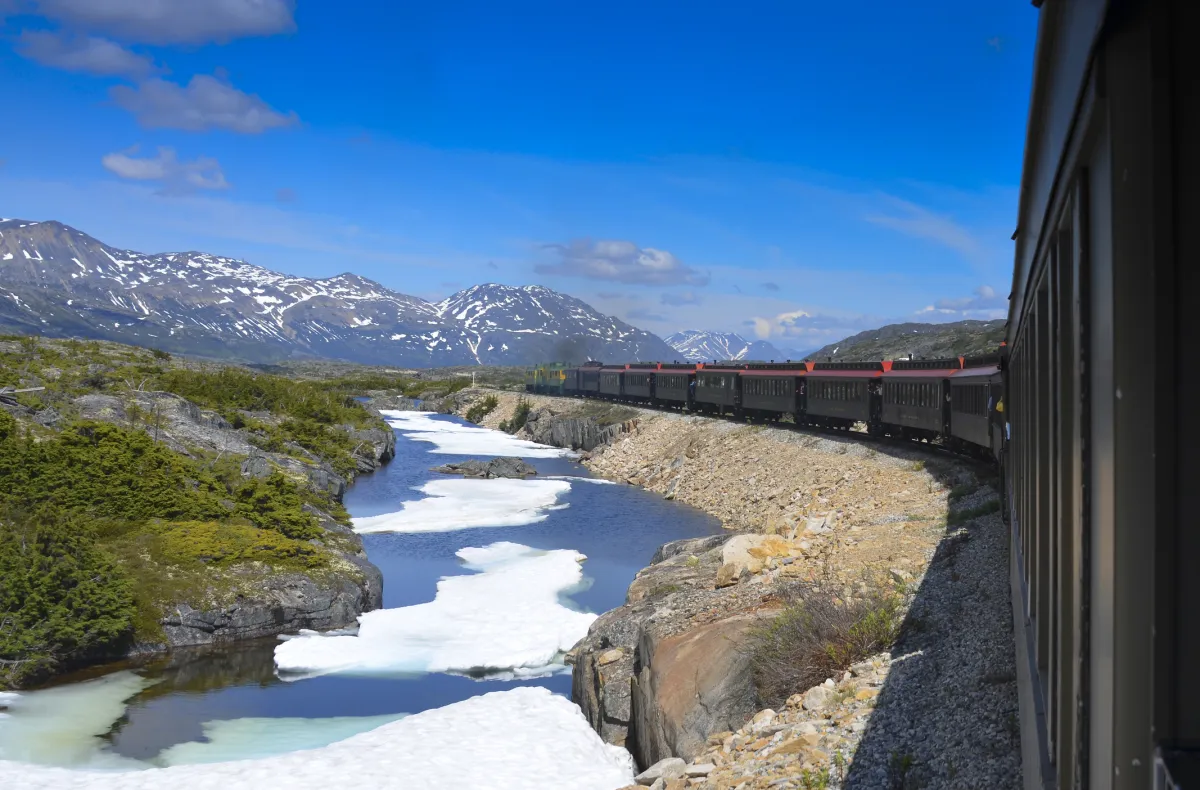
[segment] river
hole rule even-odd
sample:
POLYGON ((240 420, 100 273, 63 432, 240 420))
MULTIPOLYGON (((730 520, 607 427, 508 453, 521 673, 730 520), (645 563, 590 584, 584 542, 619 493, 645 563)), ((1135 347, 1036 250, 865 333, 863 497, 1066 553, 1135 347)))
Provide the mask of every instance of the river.
MULTIPOLYGON (((561 591, 557 603, 580 612, 601 613, 622 604, 628 585, 662 542, 720 532, 719 524, 706 514, 627 485, 592 480, 583 466, 548 449, 515 449, 509 436, 474 428, 452 416, 412 415, 399 420, 396 457, 376 473, 358 478, 344 501, 359 527, 420 529, 407 532, 379 531, 363 535, 367 555, 384 573, 384 610, 397 610, 433 602, 441 578, 477 575, 456 553, 505 542, 548 552, 567 550, 583 553, 583 580, 561 591), (537 470, 540 487, 499 485, 500 500, 490 502, 476 483, 430 471, 432 466, 498 454, 523 455, 537 470), (547 505, 545 490, 557 488, 547 505), (510 526, 464 526, 501 522, 510 526)), ((49 700, 38 721, 23 721, 20 705, 0 725, 0 757, 69 766, 186 764, 274 754, 324 745, 406 715, 442 707, 492 691, 535 685, 570 698, 571 676, 561 666, 541 671, 539 677, 478 679, 459 673, 413 669, 423 661, 437 663, 425 654, 381 672, 331 671, 315 677, 281 677, 274 659, 280 640, 268 639, 215 650, 181 652, 137 667, 122 666, 86 673, 90 683, 61 683, 48 692, 31 692, 28 697, 49 700), (16 754, 36 734, 40 747, 16 754), (110 689, 97 691, 96 676, 112 681, 110 689), (74 689, 92 691, 75 698, 74 689)), ((462 623, 432 623, 478 633, 481 639, 495 641, 504 635, 488 635, 488 622, 472 621, 468 610, 462 623)), ((326 637, 307 637, 320 649, 335 644, 326 637)), ((457 608, 430 610, 432 614, 465 610, 457 608)), ((391 661, 387 642, 380 651, 391 661)))

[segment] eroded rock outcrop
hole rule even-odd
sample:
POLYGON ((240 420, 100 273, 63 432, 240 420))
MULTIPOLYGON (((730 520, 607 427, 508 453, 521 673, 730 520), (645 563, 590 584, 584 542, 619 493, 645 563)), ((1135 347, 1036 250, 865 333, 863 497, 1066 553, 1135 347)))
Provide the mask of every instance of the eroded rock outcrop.
POLYGON ((537 470, 529 464, 517 458, 505 457, 498 457, 485 462, 475 459, 434 467, 430 470, 444 474, 461 475, 465 477, 489 479, 494 478, 524 479, 537 474, 537 470))
POLYGON ((548 407, 531 411, 519 436, 541 444, 575 450, 590 451, 610 443, 618 437, 636 430, 637 420, 633 419, 602 425, 597 417, 591 416, 578 417, 554 414, 548 407))

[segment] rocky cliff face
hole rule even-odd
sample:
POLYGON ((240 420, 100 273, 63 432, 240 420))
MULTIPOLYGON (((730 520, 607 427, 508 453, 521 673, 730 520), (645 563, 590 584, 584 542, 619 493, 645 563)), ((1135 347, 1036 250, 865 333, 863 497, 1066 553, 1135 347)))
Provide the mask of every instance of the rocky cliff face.
MULTIPOLYGON (((309 573, 274 573, 258 568, 235 569, 227 583, 246 591, 226 606, 198 609, 183 601, 169 608, 162 622, 165 645, 137 645, 135 652, 219 644, 306 629, 329 629, 353 625, 360 614, 381 607, 383 579, 380 570, 368 560, 359 536, 316 507, 305 505, 325 530, 338 538, 328 546, 335 559, 332 567, 309 573)), ((308 454, 306 460, 284 453, 265 452, 251 444, 246 431, 235 429, 221 416, 172 393, 134 392, 123 398, 104 394, 83 395, 72 401, 82 417, 129 426, 138 425, 176 452, 245 455, 240 470, 245 477, 266 477, 278 469, 310 488, 340 502, 350 480, 357 474, 374 471, 395 455, 395 433, 387 428, 341 427, 357 442, 354 453, 355 469, 346 479, 319 457, 308 454)), ((273 419, 268 413, 257 413, 257 419, 273 419)), ((290 448, 299 455, 302 448, 290 448)))
POLYGON ((631 419, 604 425, 594 416, 575 417, 555 414, 551 409, 543 407, 530 412, 525 426, 519 434, 521 438, 525 438, 538 443, 575 450, 590 451, 610 443, 615 439, 636 429, 637 419, 631 419))

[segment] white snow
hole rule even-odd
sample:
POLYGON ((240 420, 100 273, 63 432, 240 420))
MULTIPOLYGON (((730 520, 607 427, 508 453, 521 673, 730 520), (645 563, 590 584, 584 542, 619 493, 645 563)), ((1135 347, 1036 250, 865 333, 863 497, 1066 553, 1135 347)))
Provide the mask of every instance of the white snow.
POLYGON ((7 253, 3 256, 3 260, 10 260, 14 257, 12 253, 7 253))
POLYGON ((348 787, 387 790, 433 790, 447 787, 484 788, 491 790, 615 790, 633 783, 633 761, 626 750, 604 743, 591 728, 576 705, 542 687, 521 687, 506 691, 489 693, 411 716, 325 747, 258 759, 120 773, 86 772, 26 765, 0 760, 0 775, 5 786, 30 790, 153 790, 175 787, 191 790, 257 790, 284 786, 292 790, 328 790, 348 787))
POLYGON ((570 490, 570 482, 564 480, 464 479, 431 480, 415 489, 426 494, 425 498, 403 503, 400 511, 374 516, 353 518, 352 523, 355 531, 361 533, 390 532, 439 532, 478 527, 521 526, 545 521, 547 511, 567 506, 557 504, 559 498, 570 490))
POLYGON ((476 574, 442 577, 433 601, 412 606, 371 611, 360 616, 358 635, 325 635, 308 630, 281 643, 275 650, 275 662, 281 673, 301 673, 306 676, 330 673, 383 674, 422 672, 449 672, 483 674, 508 671, 519 676, 543 675, 563 669, 562 655, 584 637, 597 615, 569 609, 561 603, 560 596, 581 584, 584 555, 572 550, 542 551, 511 542, 498 542, 482 548, 464 548, 456 553, 476 574))
POLYGON ((401 431, 406 438, 434 444, 435 448, 431 452, 443 454, 505 456, 526 458, 549 457, 570 457, 575 455, 569 451, 518 439, 504 432, 437 419, 427 412, 381 410, 382 415, 392 427, 401 431))

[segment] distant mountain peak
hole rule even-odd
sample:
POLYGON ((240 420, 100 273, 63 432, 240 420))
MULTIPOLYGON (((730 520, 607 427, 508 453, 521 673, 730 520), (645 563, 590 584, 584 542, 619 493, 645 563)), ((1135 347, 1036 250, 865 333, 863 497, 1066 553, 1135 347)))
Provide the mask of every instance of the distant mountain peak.
POLYGON ((669 357, 673 352, 660 338, 600 313, 578 299, 536 285, 512 286, 491 283, 469 287, 436 304, 398 292, 351 271, 316 279, 283 274, 240 260, 197 251, 148 254, 111 247, 63 223, 0 219, 0 330, 100 338, 195 354, 267 362, 295 356, 329 357, 369 363, 416 366, 487 364, 523 364, 569 358, 648 359, 669 357))
POLYGON ((765 341, 750 341, 736 333, 690 329, 675 333, 665 338, 666 342, 678 351, 687 361, 696 362, 731 360, 781 361, 787 358, 787 353, 765 341))

